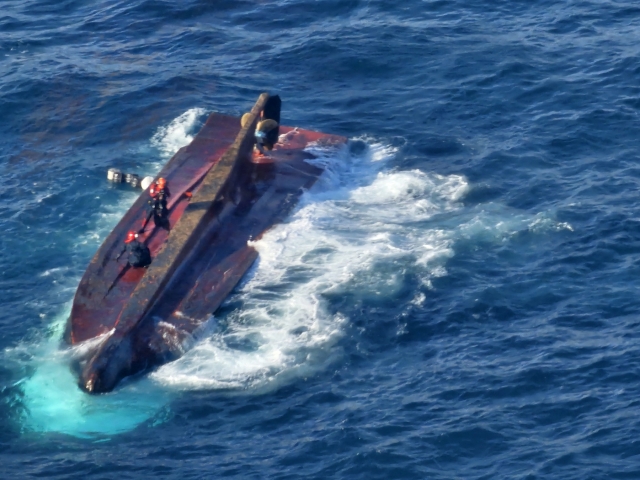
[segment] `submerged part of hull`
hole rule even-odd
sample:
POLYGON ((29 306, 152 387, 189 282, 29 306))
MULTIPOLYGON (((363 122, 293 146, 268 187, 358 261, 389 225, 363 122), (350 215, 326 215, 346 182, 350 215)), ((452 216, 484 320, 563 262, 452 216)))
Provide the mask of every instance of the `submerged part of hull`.
POLYGON ((127 230, 135 229, 145 216, 146 191, 138 200, 98 250, 78 288, 69 322, 68 340, 74 344, 111 332, 81 369, 80 386, 90 393, 111 391, 123 377, 179 357, 192 336, 221 304, 256 259, 258 253, 248 244, 248 240, 256 239, 291 211, 303 191, 313 185, 323 170, 305 161, 314 157, 303 150, 310 142, 321 141, 334 144, 345 143, 345 138, 295 129, 280 127, 285 139, 270 153, 268 161, 253 156, 255 126, 262 111, 272 112, 276 99, 279 116, 279 98, 263 94, 252 110, 250 121, 241 130, 239 119, 213 114, 191 144, 177 153, 160 174, 168 180, 173 196, 169 205, 171 231, 149 227, 147 244, 152 251, 153 263, 146 269, 126 268, 126 260, 117 261, 127 230), (190 199, 183 193, 187 191, 194 192, 190 199))

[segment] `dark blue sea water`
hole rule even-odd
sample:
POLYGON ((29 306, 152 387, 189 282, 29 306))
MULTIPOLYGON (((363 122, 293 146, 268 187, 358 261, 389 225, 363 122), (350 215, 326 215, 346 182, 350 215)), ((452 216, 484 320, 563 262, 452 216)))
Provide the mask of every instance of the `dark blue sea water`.
POLYGON ((225 477, 247 479, 640 479, 640 116, 640 6, 626 1, 353 0, 117 1, 92 0, 0 0, 0 478, 196 479, 225 477), (322 153, 328 171, 289 218, 257 244, 262 258, 215 317, 207 334, 182 358, 103 396, 90 397, 79 391, 67 365, 77 352, 60 345, 61 336, 79 278, 98 247, 138 193, 107 185, 108 167, 152 175, 195 134, 210 112, 241 115, 264 90, 283 97, 283 123, 348 136, 349 148, 322 153))

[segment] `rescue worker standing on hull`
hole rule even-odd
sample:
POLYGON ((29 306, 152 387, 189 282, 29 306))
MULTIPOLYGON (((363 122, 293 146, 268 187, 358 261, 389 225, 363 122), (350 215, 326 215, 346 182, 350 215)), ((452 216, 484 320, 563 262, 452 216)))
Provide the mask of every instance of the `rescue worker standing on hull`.
POLYGON ((147 267, 151 262, 151 256, 149 248, 138 240, 139 235, 133 231, 129 231, 125 240, 125 247, 116 260, 118 260, 123 253, 128 252, 128 262, 131 267, 138 268, 147 267))
POLYGON ((170 230, 169 220, 168 216, 167 199, 171 195, 166 181, 164 178, 160 177, 157 181, 151 184, 149 188, 150 199, 147 201, 150 209, 149 213, 141 228, 141 232, 144 230, 150 219, 153 216, 155 226, 170 230))

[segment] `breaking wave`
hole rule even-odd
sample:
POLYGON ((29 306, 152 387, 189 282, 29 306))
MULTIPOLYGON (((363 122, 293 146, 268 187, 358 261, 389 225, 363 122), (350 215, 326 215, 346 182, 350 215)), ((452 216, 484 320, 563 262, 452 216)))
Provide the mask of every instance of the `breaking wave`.
POLYGON ((167 160, 177 152, 182 147, 189 144, 197 133, 196 127, 206 111, 201 108, 192 108, 175 119, 167 127, 160 127, 151 140, 151 145, 159 149, 162 154, 163 159, 167 160))

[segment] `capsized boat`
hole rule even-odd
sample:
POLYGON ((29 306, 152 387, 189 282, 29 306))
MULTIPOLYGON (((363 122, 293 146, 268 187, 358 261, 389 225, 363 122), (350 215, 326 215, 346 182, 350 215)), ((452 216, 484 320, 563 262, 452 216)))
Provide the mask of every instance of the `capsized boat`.
POLYGON ((157 175, 166 179, 172 192, 167 204, 169 229, 157 227, 150 221, 141 236, 151 253, 152 263, 146 268, 132 268, 121 254, 128 231, 139 230, 148 214, 147 206, 148 192, 144 191, 108 236, 91 261, 77 289, 65 335, 65 340, 73 346, 85 342, 93 346, 78 366, 80 387, 91 394, 109 392, 124 378, 178 358, 195 332, 205 324, 241 279, 259 255, 250 243, 286 216, 296 204, 301 194, 315 183, 324 170, 309 160, 315 157, 305 149, 313 142, 338 146, 347 142, 344 137, 280 126, 280 141, 266 157, 254 151, 256 126, 261 119, 270 118, 280 122, 280 97, 261 95, 242 125, 239 118, 213 113, 191 143, 179 150, 157 175))

